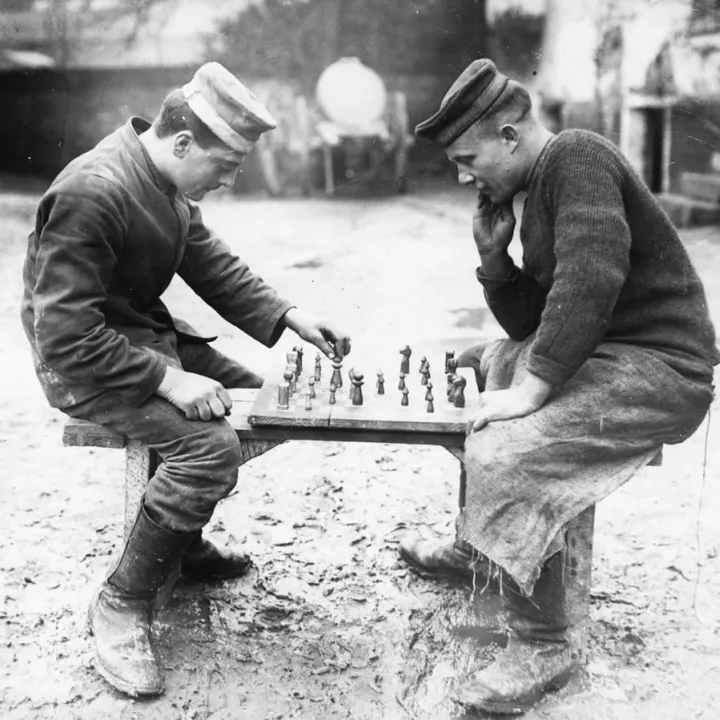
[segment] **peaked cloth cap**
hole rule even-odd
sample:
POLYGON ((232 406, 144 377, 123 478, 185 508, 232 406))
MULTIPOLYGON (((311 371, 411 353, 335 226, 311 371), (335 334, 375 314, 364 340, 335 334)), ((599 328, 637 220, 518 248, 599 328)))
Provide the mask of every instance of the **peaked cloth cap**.
POLYGON ((442 101, 439 110, 429 118, 417 125, 415 132, 417 137, 433 141, 445 147, 451 144, 474 123, 488 113, 507 87, 510 79, 498 71, 494 63, 488 59, 480 59, 472 62, 461 74, 452 85, 442 101))
POLYGON ((276 127, 277 123, 268 110, 248 88, 222 65, 216 62, 205 63, 198 69, 190 82, 182 87, 183 96, 192 111, 222 142, 235 151, 246 153, 251 150, 262 133, 276 127))

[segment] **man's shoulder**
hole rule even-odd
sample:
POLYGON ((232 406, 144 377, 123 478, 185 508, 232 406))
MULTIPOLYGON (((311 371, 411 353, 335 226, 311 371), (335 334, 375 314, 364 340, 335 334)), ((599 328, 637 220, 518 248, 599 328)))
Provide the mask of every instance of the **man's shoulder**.
POLYGON ((622 156, 618 147, 609 139, 595 132, 589 130, 572 128, 564 130, 558 133, 553 144, 553 149, 557 155, 588 150, 609 158, 621 158, 622 156))
POLYGON ((96 146, 75 158, 58 174, 48 190, 48 194, 69 193, 79 193, 91 199, 100 196, 121 196, 126 182, 127 158, 125 158, 125 143, 123 136, 126 131, 126 125, 119 128, 101 140, 96 146))

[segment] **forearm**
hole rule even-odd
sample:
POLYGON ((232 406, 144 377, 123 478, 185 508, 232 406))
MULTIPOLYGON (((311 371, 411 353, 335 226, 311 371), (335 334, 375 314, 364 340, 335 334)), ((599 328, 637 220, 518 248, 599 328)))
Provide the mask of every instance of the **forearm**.
POLYGON ((515 266, 508 256, 509 263, 499 263, 490 267, 491 276, 486 274, 488 266, 484 263, 477 271, 477 279, 483 286, 488 306, 495 318, 511 339, 521 341, 530 335, 539 325, 546 298, 546 291, 530 276, 515 266))

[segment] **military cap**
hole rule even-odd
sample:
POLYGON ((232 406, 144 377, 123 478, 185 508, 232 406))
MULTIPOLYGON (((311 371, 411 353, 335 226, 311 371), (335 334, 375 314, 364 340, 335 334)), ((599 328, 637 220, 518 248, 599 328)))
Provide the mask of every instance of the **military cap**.
POLYGON ((244 153, 251 150, 261 134, 276 127, 277 123, 268 110, 246 86, 223 66, 216 62, 209 62, 200 67, 196 72, 191 81, 182 87, 183 96, 193 113, 225 144, 232 149, 244 153))
POLYGON ((507 87, 509 78, 498 71, 494 63, 488 59, 480 59, 474 61, 466 68, 452 85, 442 101, 439 110, 429 118, 417 125, 415 132, 417 137, 433 141, 446 148, 474 123, 488 113, 507 87))

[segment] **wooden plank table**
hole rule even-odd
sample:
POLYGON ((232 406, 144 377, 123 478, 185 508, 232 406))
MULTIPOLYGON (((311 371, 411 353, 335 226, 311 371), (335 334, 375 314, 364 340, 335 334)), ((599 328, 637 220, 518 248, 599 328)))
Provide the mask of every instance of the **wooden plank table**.
MULTIPOLYGON (((348 422, 348 417, 353 418, 353 408, 343 407, 339 415, 340 422, 333 425, 329 422, 317 424, 251 424, 250 420, 257 422, 259 408, 268 408, 262 397, 274 397, 275 390, 266 390, 264 395, 262 390, 230 390, 234 408, 227 419, 236 432, 242 448, 243 464, 288 441, 299 440, 433 445, 444 448, 462 462, 464 453, 466 413, 448 410, 450 416, 439 414, 424 422, 418 422, 418 413, 411 413, 410 426, 395 422, 379 422, 372 412, 366 410, 364 421, 348 422)), ((145 489, 159 462, 158 454, 141 444, 92 423, 71 419, 64 425, 63 442, 66 446, 126 449, 125 489, 125 531, 127 535, 138 513, 145 489)), ((588 617, 591 575, 594 514, 593 505, 568 524, 567 532, 566 574, 567 586, 567 609, 575 640, 574 644, 579 660, 585 661, 585 639, 588 617)))

